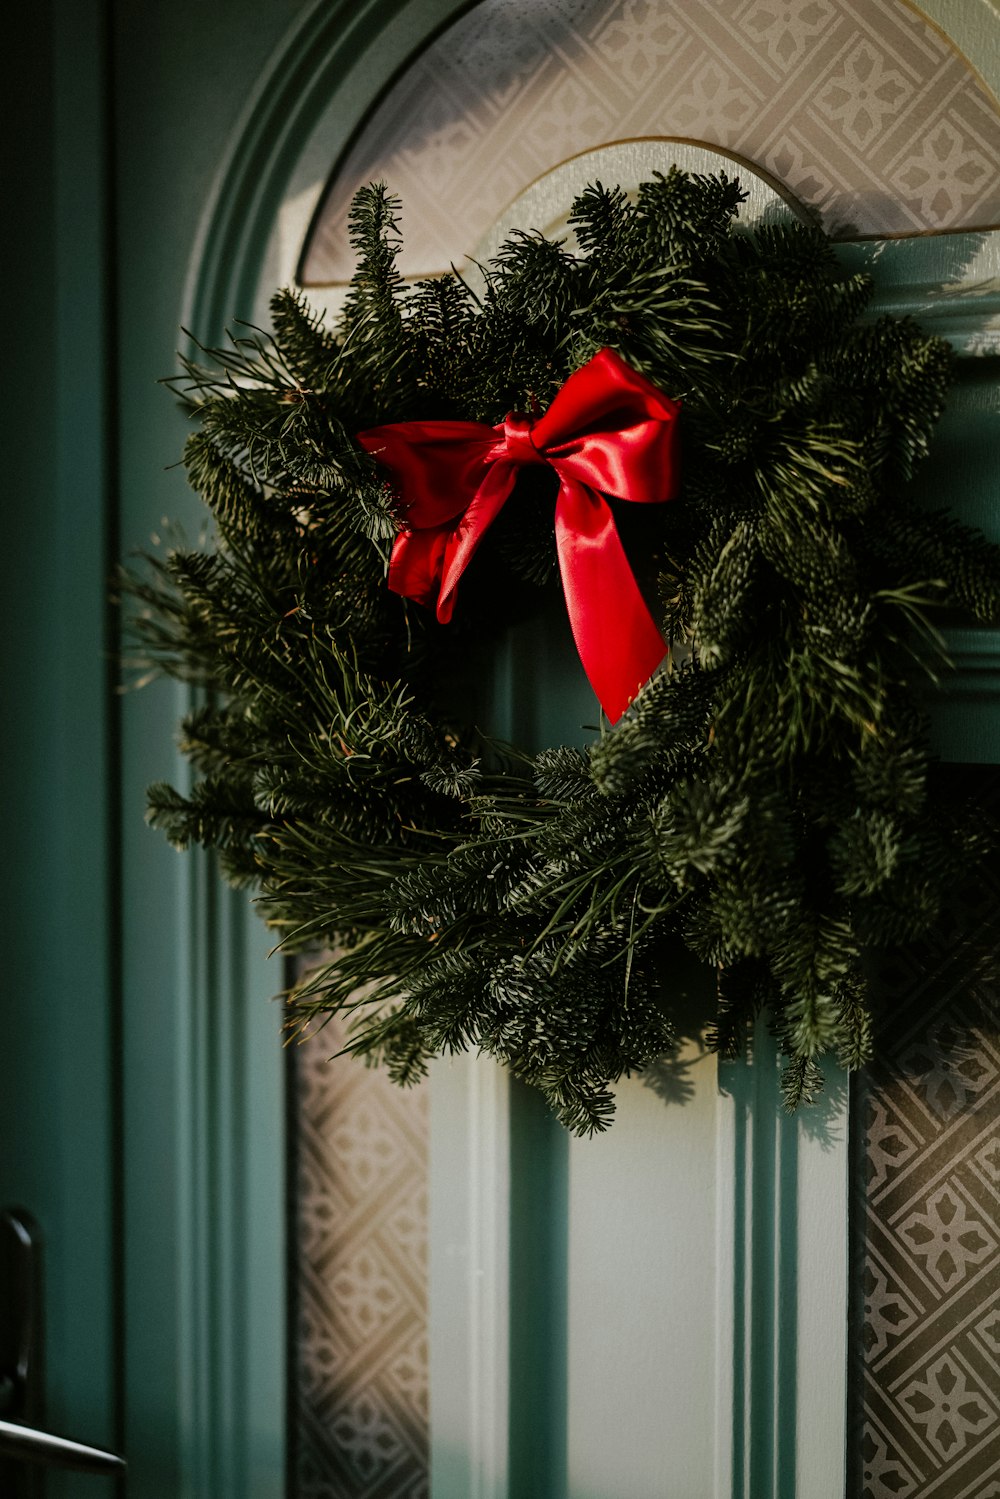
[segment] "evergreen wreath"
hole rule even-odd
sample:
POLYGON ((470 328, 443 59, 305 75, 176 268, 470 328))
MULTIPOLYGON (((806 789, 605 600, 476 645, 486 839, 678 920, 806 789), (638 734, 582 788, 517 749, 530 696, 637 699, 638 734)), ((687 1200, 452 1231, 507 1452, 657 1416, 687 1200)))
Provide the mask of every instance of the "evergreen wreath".
POLYGON ((643 184, 634 202, 620 188, 588 187, 572 209, 577 251, 535 233, 514 233, 490 265, 478 295, 456 274, 407 286, 398 273, 398 203, 379 185, 358 193, 350 220, 359 265, 335 332, 289 290, 273 298, 273 335, 251 331, 170 382, 195 420, 184 464, 214 517, 214 540, 151 557, 127 574, 142 662, 207 690, 180 735, 196 776, 188 792, 153 785, 147 817, 178 847, 209 846, 232 885, 252 888, 283 949, 336 951, 288 994, 293 1024, 349 1010, 353 1052, 384 1061, 401 1084, 420 1078, 433 1054, 479 1048, 540 1089, 571 1131, 603 1130, 613 1113, 612 1084, 661 1058, 675 1041, 675 980, 687 949, 715 973, 711 1044, 732 1056, 765 1009, 787 1060, 783 1092, 790 1107, 816 1093, 822 1052, 857 1068, 871 1051, 864 953, 926 932, 951 887, 985 851, 976 821, 929 790, 926 687, 948 663, 929 611, 948 607, 989 622, 1000 609, 1000 550, 945 511, 920 508, 909 483, 947 396, 949 351, 910 320, 869 316, 870 279, 843 271, 820 230, 786 223, 738 227, 739 183, 674 171, 643 184), (615 511, 630 555, 652 578, 664 631, 675 651, 614 728, 603 722, 590 747, 515 748, 478 729, 463 688, 514 615, 559 597, 552 519, 558 480, 546 469, 527 469, 477 553, 448 624, 386 588, 386 561, 402 525, 398 496, 355 435, 376 425, 439 419, 501 424, 509 411, 543 413, 571 374, 608 347, 682 407, 683 458, 679 498, 615 511))

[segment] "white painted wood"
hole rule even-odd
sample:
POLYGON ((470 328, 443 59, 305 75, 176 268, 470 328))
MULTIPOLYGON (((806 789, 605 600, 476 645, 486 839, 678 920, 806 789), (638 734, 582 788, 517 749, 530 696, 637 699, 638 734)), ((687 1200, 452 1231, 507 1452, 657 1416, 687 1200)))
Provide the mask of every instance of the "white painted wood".
POLYGON ((734 1336, 737 1323, 737 1222, 742 1236, 743 1213, 738 1211, 735 1187, 737 1181, 738 1159, 734 1100, 724 1087, 722 1077, 718 1077, 713 1137, 714 1145, 714 1174, 712 1179, 715 1201, 715 1266, 713 1348, 714 1367, 713 1442, 713 1483, 706 1491, 714 1499, 730 1499, 737 1492, 734 1483, 734 1464, 737 1460, 735 1414, 739 1397, 741 1422, 746 1421, 742 1377, 737 1390, 734 1336))
POLYGON ((848 1265, 849 1119, 847 1084, 829 1068, 826 1099, 815 1112, 803 1111, 793 1123, 798 1137, 795 1189, 795 1243, 797 1336, 795 1355, 795 1499, 843 1499, 847 1432, 846 1374, 848 1355, 848 1265))
POLYGON ((508 1405, 509 1084, 506 1074, 491 1061, 465 1055, 436 1061, 432 1069, 430 1139, 430 1404, 432 1493, 435 1499, 506 1499, 508 1405))
POLYGON ((691 1092, 680 1102, 666 1102, 640 1079, 629 1080, 617 1090, 618 1114, 609 1134, 570 1144, 568 1359, 568 1494, 574 1499, 707 1499, 715 1484, 714 1410, 720 1393, 715 1376, 719 1351, 728 1365, 732 1340, 726 1295, 718 1302, 719 1272, 728 1266, 728 1245, 719 1246, 716 1177, 717 1063, 692 1041, 679 1057, 678 1081, 691 1092))
POLYGON ((570 1144, 567 1483, 571 1499, 844 1499, 847 1326, 847 1089, 831 1078, 825 1102, 790 1119, 780 1111, 778 1058, 765 1031, 752 1061, 720 1065, 693 1039, 679 1050, 674 1080, 688 1096, 669 1102, 637 1078, 617 1090, 619 1114, 609 1135, 570 1144))

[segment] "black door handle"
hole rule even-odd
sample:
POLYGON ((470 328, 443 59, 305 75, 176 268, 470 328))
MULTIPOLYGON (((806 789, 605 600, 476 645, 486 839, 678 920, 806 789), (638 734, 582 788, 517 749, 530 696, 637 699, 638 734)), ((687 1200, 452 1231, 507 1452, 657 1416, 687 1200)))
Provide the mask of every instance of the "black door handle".
POLYGON ((26 1461, 91 1473, 109 1473, 125 1468, 125 1460, 115 1453, 65 1438, 24 1425, 0 1419, 0 1455, 20 1461, 26 1461))
POLYGON ((84 1473, 109 1474, 123 1471, 124 1459, 110 1451, 53 1434, 41 1428, 45 1420, 43 1404, 44 1352, 41 1279, 41 1235, 31 1215, 20 1209, 0 1211, 0 1303, 0 1492, 6 1499, 13 1493, 20 1499, 41 1499, 45 1487, 44 1468, 58 1467, 84 1473))

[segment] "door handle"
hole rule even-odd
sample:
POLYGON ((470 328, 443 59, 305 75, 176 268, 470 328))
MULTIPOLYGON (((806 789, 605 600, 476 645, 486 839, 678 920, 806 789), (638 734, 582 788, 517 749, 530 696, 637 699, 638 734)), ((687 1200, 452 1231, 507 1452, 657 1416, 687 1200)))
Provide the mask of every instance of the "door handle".
POLYGON ((113 1452, 63 1437, 41 1429, 43 1419, 44 1351, 41 1275, 41 1234, 31 1215, 20 1209, 0 1211, 0 1282, 6 1293, 0 1300, 0 1491, 8 1496, 12 1485, 19 1499, 40 1499, 44 1486, 44 1476, 37 1468, 56 1467, 87 1473, 107 1474, 123 1470, 125 1460, 113 1452), (21 1466, 33 1464, 33 1474, 21 1466))
POLYGON ((113 1452, 81 1443, 14 1422, 0 1419, 0 1456, 20 1461, 26 1461, 91 1473, 108 1473, 125 1468, 125 1460, 113 1452))

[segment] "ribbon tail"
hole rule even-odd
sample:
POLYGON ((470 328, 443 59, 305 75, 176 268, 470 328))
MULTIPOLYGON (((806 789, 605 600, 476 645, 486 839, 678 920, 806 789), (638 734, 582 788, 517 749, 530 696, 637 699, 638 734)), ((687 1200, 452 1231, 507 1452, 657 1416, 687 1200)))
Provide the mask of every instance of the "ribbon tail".
POLYGON ((452 616, 458 584, 490 526, 511 493, 516 477, 516 467, 502 460, 493 463, 459 517, 446 524, 407 531, 398 536, 391 555, 388 582, 389 590, 436 608, 437 619, 448 624, 452 616))
POLYGON ((563 587, 573 635, 582 664, 604 712, 612 723, 616 723, 637 693, 661 663, 669 648, 647 607, 626 556, 609 506, 602 496, 581 482, 563 477, 555 514, 556 541, 563 587))
POLYGON ((489 528, 508 498, 514 486, 517 471, 514 465, 501 459, 492 464, 467 506, 451 530, 443 559, 437 615, 442 624, 451 619, 458 583, 489 528))
POLYGON ((387 579, 389 590, 434 610, 439 597, 440 585, 451 528, 447 524, 434 527, 404 531, 397 536, 392 549, 387 579))

